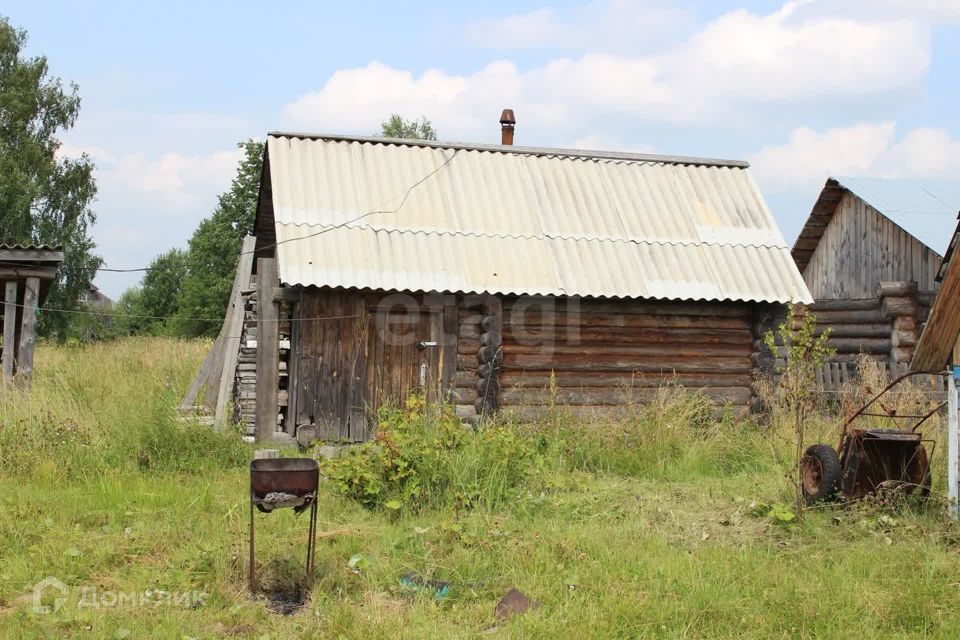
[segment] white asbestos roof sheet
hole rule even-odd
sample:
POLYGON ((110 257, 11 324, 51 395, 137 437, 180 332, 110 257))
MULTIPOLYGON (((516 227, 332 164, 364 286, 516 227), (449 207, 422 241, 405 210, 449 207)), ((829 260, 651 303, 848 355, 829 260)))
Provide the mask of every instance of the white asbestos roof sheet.
POLYGON ((657 157, 500 147, 481 147, 271 134, 267 141, 280 277, 287 284, 385 289, 706 300, 810 301, 809 293, 757 188, 742 163, 657 157))

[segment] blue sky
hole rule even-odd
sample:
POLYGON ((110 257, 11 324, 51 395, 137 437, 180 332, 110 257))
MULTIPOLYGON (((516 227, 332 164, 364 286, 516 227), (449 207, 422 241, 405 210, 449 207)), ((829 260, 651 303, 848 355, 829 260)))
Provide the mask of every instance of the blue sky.
MULTIPOLYGON (((8 0, 0 12, 30 33, 29 52, 47 54, 52 73, 79 85, 84 104, 77 127, 64 136, 63 154, 87 153, 96 161, 99 186, 95 238, 110 267, 139 267, 171 246, 184 246, 199 219, 207 216, 234 173, 237 141, 278 129, 371 134, 390 112, 431 118, 443 139, 497 142, 499 109, 510 106, 518 113, 517 144, 630 150, 747 159, 788 243, 793 240, 828 174, 943 178, 960 176, 960 3, 956 0, 814 0, 786 2, 671 2, 667 0, 485 3, 476 2, 228 3, 42 3, 8 0)), ((138 275, 102 274, 96 281, 111 296, 136 283, 138 275)))

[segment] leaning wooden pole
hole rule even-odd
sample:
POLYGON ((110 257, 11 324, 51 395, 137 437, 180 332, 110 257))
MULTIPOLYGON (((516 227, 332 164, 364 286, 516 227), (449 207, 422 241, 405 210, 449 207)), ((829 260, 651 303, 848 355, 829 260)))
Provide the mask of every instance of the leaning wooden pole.
POLYGON ((244 316, 244 304, 243 291, 249 284, 256 238, 248 235, 243 242, 226 317, 221 334, 223 336, 224 362, 221 372, 215 410, 215 424, 222 425, 230 418, 230 399, 236 373, 244 316))

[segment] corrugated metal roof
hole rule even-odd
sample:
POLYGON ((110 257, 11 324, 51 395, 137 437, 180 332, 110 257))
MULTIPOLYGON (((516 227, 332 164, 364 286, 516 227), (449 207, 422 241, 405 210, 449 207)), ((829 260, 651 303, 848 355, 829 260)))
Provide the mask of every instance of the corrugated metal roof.
POLYGON ((774 301, 811 301, 782 237, 744 165, 651 156, 590 157, 553 150, 414 143, 376 139, 312 138, 270 135, 268 148, 280 278, 288 284, 386 289, 682 299, 774 301))
POLYGON ((62 247, 60 247, 49 245, 34 245, 12 244, 8 244, 0 243, 0 249, 7 250, 41 251, 62 251, 62 247))
POLYGON ((892 179, 860 177, 835 177, 836 181, 941 256, 945 254, 955 228, 960 205, 960 181, 892 179))

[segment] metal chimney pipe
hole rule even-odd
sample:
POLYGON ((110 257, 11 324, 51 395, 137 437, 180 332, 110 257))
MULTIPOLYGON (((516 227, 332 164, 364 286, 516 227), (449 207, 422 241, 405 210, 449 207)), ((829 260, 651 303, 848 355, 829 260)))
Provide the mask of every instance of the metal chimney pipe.
POLYGON ((503 110, 500 119, 502 137, 501 142, 502 145, 513 145, 514 139, 514 132, 516 121, 513 110, 508 108, 503 110))

